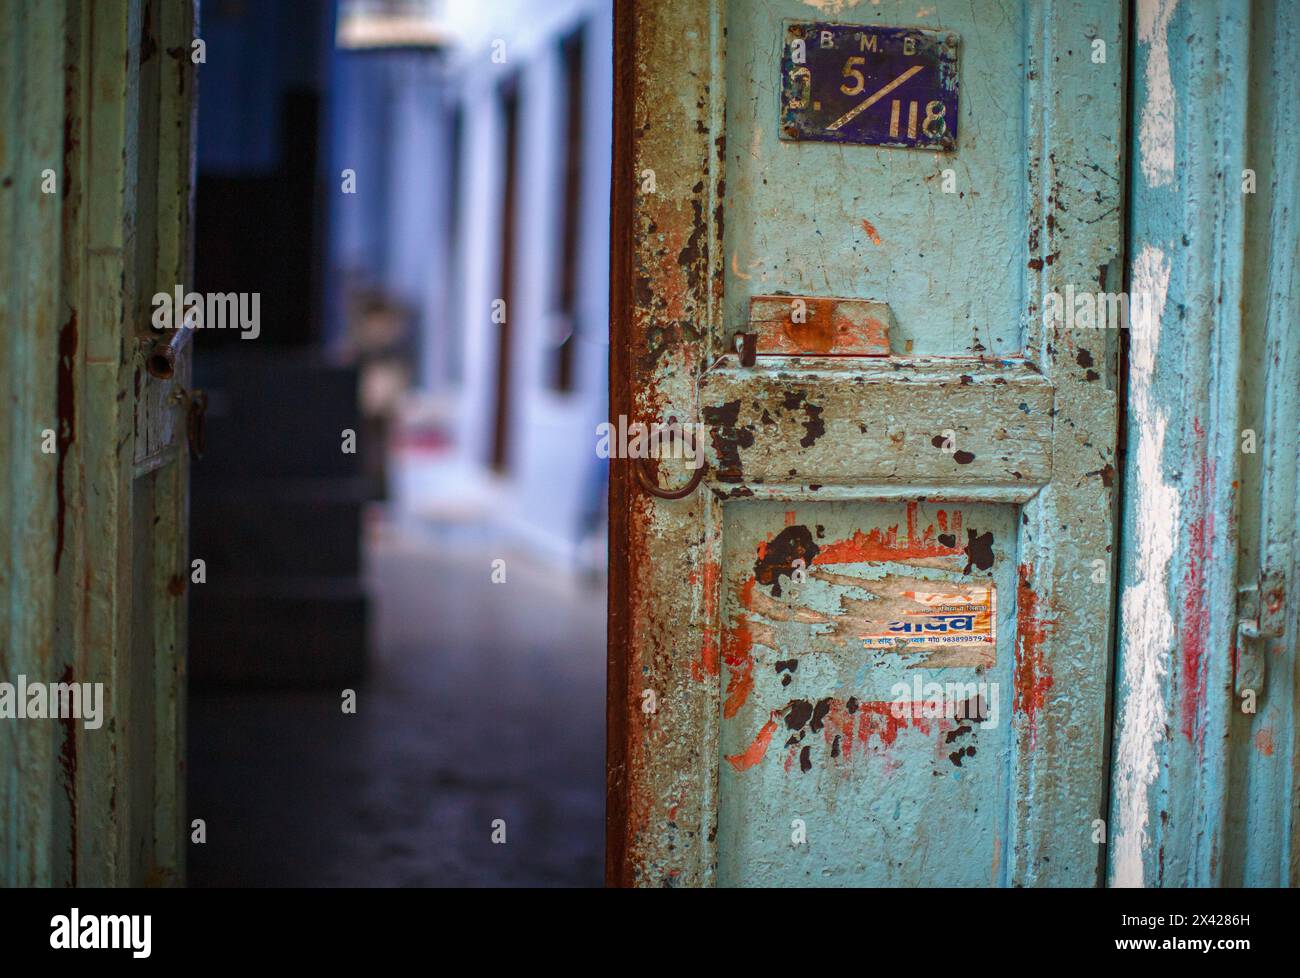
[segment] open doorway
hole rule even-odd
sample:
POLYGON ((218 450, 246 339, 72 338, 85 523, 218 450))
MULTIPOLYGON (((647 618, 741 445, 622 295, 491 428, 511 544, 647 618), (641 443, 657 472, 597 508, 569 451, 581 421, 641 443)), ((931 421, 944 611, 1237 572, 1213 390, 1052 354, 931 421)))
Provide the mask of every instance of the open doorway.
POLYGON ((603 867, 606 462, 595 455, 595 427, 606 418, 612 17, 610 0, 565 0, 540 6, 519 0, 204 0, 201 17, 208 53, 199 96, 195 250, 197 290, 209 293, 261 291, 262 324, 257 339, 205 330, 197 338, 195 384, 209 392, 207 456, 193 467, 191 554, 206 560, 207 581, 192 588, 188 816, 206 821, 207 842, 190 848, 191 885, 599 885, 603 867))

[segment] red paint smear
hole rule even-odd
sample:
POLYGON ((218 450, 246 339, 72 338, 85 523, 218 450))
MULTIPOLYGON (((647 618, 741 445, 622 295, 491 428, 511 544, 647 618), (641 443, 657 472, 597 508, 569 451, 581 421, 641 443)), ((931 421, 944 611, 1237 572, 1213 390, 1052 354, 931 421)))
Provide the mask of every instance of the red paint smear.
POLYGON ((1019 577, 1017 589, 1017 635, 1014 672, 1014 709, 1025 716, 1029 725, 1031 745, 1036 741, 1036 715, 1045 705, 1046 692, 1053 686, 1053 679, 1045 661, 1042 645, 1048 633, 1057 624, 1054 619, 1042 619, 1038 613, 1038 596, 1032 586, 1032 566, 1023 564, 1019 568, 1019 577))
POLYGON ((839 700, 833 700, 824 722, 824 739, 828 749, 832 748, 836 737, 840 737, 840 756, 845 763, 852 758, 856 714, 849 713, 844 703, 839 700))
MULTIPOLYGON (((918 538, 916 518, 918 503, 910 500, 906 506, 906 537, 900 541, 897 524, 886 530, 874 529, 864 534, 861 530, 855 531, 851 537, 823 546, 813 560, 813 564, 833 564, 943 557, 959 555, 964 552, 959 546, 947 547, 937 542, 934 523, 930 524, 918 538)), ((951 514, 954 531, 959 533, 962 523, 962 514, 957 510, 951 514)), ((944 511, 939 511, 940 529, 945 530, 949 515, 944 511)))
MULTIPOLYGON (((927 705, 924 701, 901 703, 890 701, 872 701, 859 703, 855 713, 849 713, 843 701, 833 700, 824 722, 823 733, 828 749, 837 734, 841 739, 840 752, 843 760, 848 761, 852 755, 856 724, 856 740, 870 752, 872 736, 878 739, 877 751, 892 748, 902 730, 915 729, 928 736, 934 727, 933 720, 922 715, 927 705)), ((773 712, 743 752, 725 757, 736 771, 749 770, 764 758, 779 724, 778 720, 790 709, 787 705, 773 712)), ((796 745, 786 756, 782 766, 788 773, 800 748, 796 745)))
POLYGON ((1206 581, 1205 572, 1214 538, 1214 516, 1207 503, 1213 480, 1214 466, 1207 454, 1203 429, 1198 419, 1194 419, 1193 425, 1196 438, 1197 472, 1189 497, 1190 510, 1198 515, 1189 524, 1189 556, 1183 583, 1184 594, 1181 639, 1183 674, 1183 694, 1181 706, 1181 730, 1188 740, 1196 743, 1198 751, 1203 748, 1204 727, 1197 721, 1202 717, 1205 693, 1206 646, 1209 629, 1209 610, 1206 604, 1206 581))
MULTIPOLYGON (((729 669, 729 675, 723 709, 724 718, 732 718, 745 703, 753 687, 752 669, 754 664, 752 655, 753 641, 749 625, 749 618, 742 611, 735 626, 727 631, 723 651, 723 657, 729 669)), ((757 582, 752 574, 741 590, 741 605, 747 609, 751 607, 753 592, 757 582)))
POLYGON ((931 524, 919 541, 912 532, 904 542, 898 540, 898 526, 892 526, 886 531, 874 529, 867 533, 858 530, 849 538, 823 546, 811 563, 819 565, 898 560, 951 556, 963 554, 962 548, 942 546, 934 538, 934 528, 931 524))
POLYGON ((898 703, 893 701, 872 701, 859 704, 858 740, 870 748, 871 736, 877 736, 883 748, 894 745, 900 731, 906 729, 918 729, 926 735, 930 735, 931 721, 921 715, 925 706, 923 702, 898 703))
POLYGON ((870 221, 863 219, 861 223, 864 230, 873 244, 878 246, 881 245, 882 241, 877 231, 870 221))
POLYGON ((746 749, 740 754, 726 756, 726 760, 738 771, 748 770, 758 763, 765 755, 771 740, 778 726, 774 716, 767 721, 746 749))
POLYGON ((753 688, 753 660, 750 654, 752 643, 747 620, 743 620, 729 637, 725 657, 730 670, 723 710, 724 718, 731 719, 744 704, 753 688))
MULTIPOLYGON (((719 660, 718 637, 713 624, 717 616, 720 568, 717 563, 710 561, 704 564, 703 584, 704 592, 704 622, 702 640, 699 658, 691 663, 692 678, 696 681, 701 681, 706 676, 717 676, 719 671, 719 660)), ((692 584, 696 583, 695 575, 692 574, 692 584)))

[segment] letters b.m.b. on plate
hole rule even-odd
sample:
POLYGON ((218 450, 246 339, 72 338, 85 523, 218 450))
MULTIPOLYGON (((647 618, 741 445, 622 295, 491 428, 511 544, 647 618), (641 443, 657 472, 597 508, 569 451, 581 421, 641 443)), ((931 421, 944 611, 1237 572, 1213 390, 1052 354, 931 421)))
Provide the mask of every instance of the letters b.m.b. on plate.
POLYGON ((955 149, 958 123, 958 37, 955 33, 896 27, 794 22, 786 24, 782 60, 780 136, 789 141, 824 141, 946 151, 955 149))

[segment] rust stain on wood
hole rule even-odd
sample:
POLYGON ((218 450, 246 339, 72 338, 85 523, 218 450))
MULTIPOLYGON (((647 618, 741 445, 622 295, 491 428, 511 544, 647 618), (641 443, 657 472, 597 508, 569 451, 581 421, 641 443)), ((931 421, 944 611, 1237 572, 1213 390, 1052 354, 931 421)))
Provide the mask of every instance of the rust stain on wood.
POLYGON ((65 469, 70 447, 75 440, 76 428, 75 408, 76 400, 74 373, 78 341, 77 311, 73 309, 68 320, 60 329, 58 341, 57 372, 57 406, 58 428, 56 434, 56 445, 58 453, 56 484, 56 543, 54 559, 55 574, 59 571, 64 545, 66 514, 65 469))
MULTIPOLYGON (((60 749, 59 762, 63 777, 63 785, 68 804, 69 816, 68 840, 69 844, 69 885, 75 887, 78 883, 78 822, 77 769, 78 765, 76 731, 77 718, 70 713, 59 720, 63 730, 63 739, 60 749)), ((73 667, 69 666, 64 669, 60 682, 70 686, 74 681, 73 667)))
POLYGON ((1056 624, 1055 620, 1041 618, 1038 606, 1039 597, 1032 583, 1032 565, 1020 565, 1017 589, 1017 631, 1014 676, 1014 710, 1024 715, 1030 731, 1031 742, 1036 739, 1037 715, 1045 706, 1047 692, 1053 685, 1054 681, 1044 657, 1043 643, 1056 624))

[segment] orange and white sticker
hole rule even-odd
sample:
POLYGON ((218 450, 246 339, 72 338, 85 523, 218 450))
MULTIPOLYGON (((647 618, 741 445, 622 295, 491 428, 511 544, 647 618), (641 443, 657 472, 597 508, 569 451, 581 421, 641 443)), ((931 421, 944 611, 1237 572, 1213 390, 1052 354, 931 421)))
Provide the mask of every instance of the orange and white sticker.
POLYGON ((872 615, 861 637, 865 649, 893 652, 920 660, 909 665, 935 667, 962 666, 993 666, 996 661, 996 590, 993 586, 963 587, 940 582, 887 578, 882 583, 890 593, 879 609, 888 614, 872 615))

